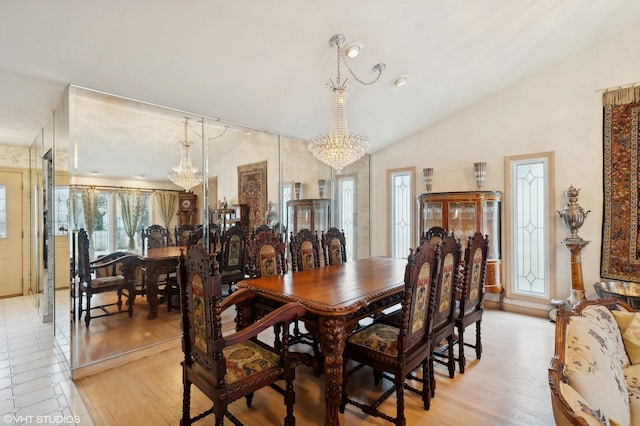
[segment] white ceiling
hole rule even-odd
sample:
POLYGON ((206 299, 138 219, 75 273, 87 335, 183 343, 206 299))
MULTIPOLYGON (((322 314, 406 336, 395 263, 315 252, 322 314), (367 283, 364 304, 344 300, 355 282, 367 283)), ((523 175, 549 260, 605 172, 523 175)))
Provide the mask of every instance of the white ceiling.
POLYGON ((640 0, 398 0, 290 0, 268 1, 193 0, 182 2, 167 0, 112 0, 103 2, 70 0, 0 0, 0 144, 30 145, 69 83, 302 139, 328 132, 330 100, 326 82, 336 77, 336 53, 327 44, 332 34, 343 33, 349 41, 362 41, 365 50, 350 64, 363 80, 372 78, 371 67, 380 61, 388 65, 381 80, 372 86, 353 85, 348 107, 350 131, 369 136, 373 152, 420 129, 569 55, 640 23, 640 0), (399 89, 390 82, 401 74, 409 74, 409 83, 399 89))

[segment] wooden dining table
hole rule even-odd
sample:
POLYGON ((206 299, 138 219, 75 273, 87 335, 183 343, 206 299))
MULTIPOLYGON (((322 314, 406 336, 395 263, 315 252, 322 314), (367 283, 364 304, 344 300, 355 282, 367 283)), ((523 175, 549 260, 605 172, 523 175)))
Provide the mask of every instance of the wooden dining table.
POLYGON ((406 260, 386 257, 370 257, 346 263, 271 277, 249 279, 239 282, 237 287, 253 290, 257 295, 250 305, 242 306, 242 310, 254 310, 243 317, 251 316, 258 309, 274 309, 281 305, 292 301, 301 303, 306 307, 307 313, 301 320, 305 323, 305 327, 319 340, 322 354, 325 389, 325 404, 324 425, 339 425, 339 409, 342 394, 343 354, 346 339, 361 319, 400 302, 402 298, 406 260))
POLYGON ((147 317, 149 319, 153 319, 157 317, 159 301, 158 296, 158 280, 160 275, 175 272, 179 262, 180 254, 186 254, 186 246, 170 246, 160 248, 149 248, 144 250, 138 255, 140 264, 144 271, 144 282, 147 300, 150 306, 150 311, 147 317))

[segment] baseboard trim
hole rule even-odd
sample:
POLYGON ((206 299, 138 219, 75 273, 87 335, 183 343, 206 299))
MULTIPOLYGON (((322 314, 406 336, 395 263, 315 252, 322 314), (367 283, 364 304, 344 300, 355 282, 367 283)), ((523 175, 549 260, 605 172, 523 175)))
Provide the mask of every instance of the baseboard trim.
POLYGON ((121 366, 130 362, 134 361, 172 349, 175 349, 180 343, 182 336, 176 336, 176 337, 154 344, 117 355, 109 358, 71 369, 71 378, 75 381, 101 372, 112 368, 121 366))
MULTIPOLYGON (((503 310, 509 312, 510 312, 543 318, 548 318, 548 312, 551 308, 551 305, 533 303, 514 299, 504 298, 503 310)), ((485 299, 484 306, 489 309, 499 309, 499 302, 485 299)))

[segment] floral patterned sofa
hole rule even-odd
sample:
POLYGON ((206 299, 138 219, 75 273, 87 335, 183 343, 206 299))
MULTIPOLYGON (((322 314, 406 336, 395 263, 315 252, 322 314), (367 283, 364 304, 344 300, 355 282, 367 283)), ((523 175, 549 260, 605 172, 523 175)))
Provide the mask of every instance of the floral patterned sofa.
POLYGON ((556 320, 555 351, 548 373, 554 417, 558 425, 640 425, 640 312, 636 313, 630 306, 619 300, 610 298, 581 302, 572 310, 560 310, 556 320))

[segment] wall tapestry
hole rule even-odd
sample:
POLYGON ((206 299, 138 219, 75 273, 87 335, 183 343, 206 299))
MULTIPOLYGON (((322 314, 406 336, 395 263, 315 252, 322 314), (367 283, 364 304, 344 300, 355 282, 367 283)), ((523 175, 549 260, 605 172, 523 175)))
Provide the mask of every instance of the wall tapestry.
POLYGON ((253 229, 257 227, 263 223, 265 215, 267 202, 267 161, 239 166, 238 167, 238 192, 239 204, 245 204, 249 205, 249 227, 253 229))
POLYGON ((603 187, 604 195, 601 258, 601 277, 606 278, 640 283, 640 249, 638 231, 639 216, 638 211, 640 167, 638 155, 638 142, 640 107, 640 86, 610 91, 603 93, 603 187))

